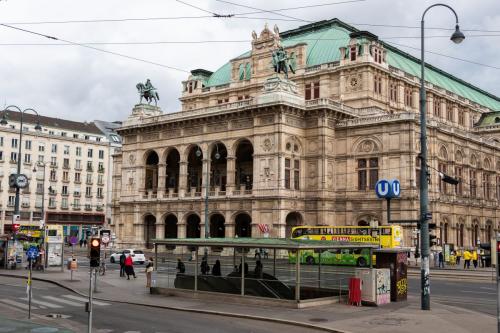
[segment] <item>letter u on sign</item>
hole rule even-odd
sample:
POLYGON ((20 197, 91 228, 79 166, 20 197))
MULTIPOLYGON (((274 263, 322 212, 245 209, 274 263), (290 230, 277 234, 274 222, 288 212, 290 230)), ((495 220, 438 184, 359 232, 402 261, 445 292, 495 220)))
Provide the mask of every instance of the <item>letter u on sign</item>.
POLYGON ((390 190, 391 190, 389 182, 387 180, 381 179, 383 180, 379 180, 376 184, 375 189, 377 197, 382 198, 387 198, 390 194, 390 190))

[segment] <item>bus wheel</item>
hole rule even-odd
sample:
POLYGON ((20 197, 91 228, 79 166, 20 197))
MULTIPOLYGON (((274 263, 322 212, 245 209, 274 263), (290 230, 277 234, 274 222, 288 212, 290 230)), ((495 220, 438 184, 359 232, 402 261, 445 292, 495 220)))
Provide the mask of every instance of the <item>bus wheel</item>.
POLYGON ((365 258, 361 257, 359 258, 358 258, 357 262, 357 266, 360 267, 365 267, 367 264, 367 262, 365 258))
POLYGON ((312 256, 308 256, 306 259, 306 263, 310 265, 312 265, 316 262, 314 262, 314 258, 312 256))

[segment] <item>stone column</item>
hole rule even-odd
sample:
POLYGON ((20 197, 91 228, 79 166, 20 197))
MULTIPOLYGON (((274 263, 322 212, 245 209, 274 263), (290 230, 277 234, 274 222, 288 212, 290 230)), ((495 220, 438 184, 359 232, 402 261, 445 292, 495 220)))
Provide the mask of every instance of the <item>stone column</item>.
POLYGON ((445 119, 446 117, 446 101, 444 98, 440 100, 440 113, 439 118, 441 119, 445 119))
POLYGON ((205 158, 203 159, 202 168, 202 197, 206 196, 205 195, 206 187, 209 186, 210 180, 209 172, 210 170, 210 159, 205 158), (207 171, 208 169, 208 173, 207 171))
POLYGON ((158 186, 157 190, 158 196, 159 198, 163 197, 164 194, 168 192, 164 191, 166 190, 166 164, 159 164, 158 167, 158 186))
POLYGON ((179 197, 185 197, 187 186, 187 170, 188 162, 186 161, 180 161, 179 164, 179 191, 179 197))
POLYGON ((413 88, 415 89, 412 89, 412 108, 416 110, 419 110, 419 90, 417 88, 413 88))
POLYGON ((227 181, 226 186, 226 193, 231 195, 234 190, 235 182, 235 156, 227 156, 227 171, 226 177, 227 181))
POLYGON ((162 239, 165 238, 165 223, 161 219, 157 219, 156 222, 156 238, 162 239))
POLYGON ((433 117, 433 113, 435 100, 433 95, 431 94, 430 93, 427 97, 427 117, 428 119, 432 117, 433 117))

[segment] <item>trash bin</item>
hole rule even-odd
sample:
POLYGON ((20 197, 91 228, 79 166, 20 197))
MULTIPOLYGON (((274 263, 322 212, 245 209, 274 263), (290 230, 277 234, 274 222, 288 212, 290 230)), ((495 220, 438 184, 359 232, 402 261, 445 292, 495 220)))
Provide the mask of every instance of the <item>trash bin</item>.
POLYGON ((350 278, 349 281, 349 291, 348 304, 354 305, 361 306, 361 279, 359 278, 350 278))
POLYGON ((391 302, 405 301, 407 298, 408 284, 407 275, 408 257, 407 250, 401 249, 382 249, 374 251, 376 257, 376 268, 389 268, 390 272, 391 286, 391 302))

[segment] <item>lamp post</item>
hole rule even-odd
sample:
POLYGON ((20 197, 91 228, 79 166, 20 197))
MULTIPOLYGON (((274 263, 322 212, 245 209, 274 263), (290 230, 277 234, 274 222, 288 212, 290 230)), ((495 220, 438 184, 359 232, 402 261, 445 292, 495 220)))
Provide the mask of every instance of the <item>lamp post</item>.
POLYGON ((420 132, 421 152, 420 157, 421 159, 422 171, 420 175, 420 213, 421 247, 421 310, 430 310, 430 292, 429 269, 429 227, 428 222, 429 218, 428 209, 428 188, 427 175, 428 177, 427 152, 426 121, 426 95, 425 86, 424 33, 424 18, 426 13, 432 8, 438 6, 442 6, 451 10, 455 16, 456 20, 455 30, 450 39, 457 44, 462 42, 465 38, 464 34, 460 31, 458 23, 458 17, 455 11, 449 5, 439 3, 429 6, 423 13, 421 23, 421 71, 420 94, 420 132))
MULTIPOLYGON (((42 220, 44 221, 43 230, 42 229, 43 235, 43 242, 45 253, 45 258, 44 265, 46 269, 48 265, 48 248, 46 231, 47 229, 45 218, 45 182, 46 178, 45 175, 45 171, 46 165, 50 163, 51 162, 37 162, 38 167, 43 167, 42 189, 42 199, 41 212, 42 220)), ((34 173, 37 172, 36 165, 33 170, 34 173)))
MULTIPOLYGON (((17 160, 17 170, 16 179, 21 173, 22 146, 23 124, 23 116, 25 112, 30 111, 36 114, 37 118, 37 121, 34 129, 38 131, 42 129, 39 122, 39 115, 33 108, 29 108, 22 110, 18 107, 14 105, 10 105, 4 109, 3 115, 0 121, 0 125, 4 125, 8 124, 6 115, 6 111, 9 111, 10 108, 15 108, 20 114, 19 144, 17 160)), ((15 196, 15 202, 14 215, 12 221, 13 225, 15 217, 20 215, 20 204, 19 200, 20 192, 20 188, 19 184, 14 185, 16 189, 15 196)))

